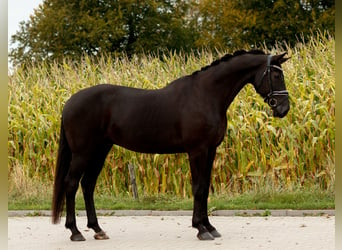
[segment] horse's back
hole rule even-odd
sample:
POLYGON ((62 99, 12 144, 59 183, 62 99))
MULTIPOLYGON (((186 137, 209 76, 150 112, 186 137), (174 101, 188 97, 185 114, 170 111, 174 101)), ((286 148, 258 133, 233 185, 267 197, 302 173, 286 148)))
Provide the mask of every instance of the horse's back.
POLYGON ((98 119, 103 116, 104 116, 103 112, 111 112, 107 108, 113 109, 117 106, 123 107, 123 105, 127 104, 136 98, 144 92, 146 92, 146 90, 127 87, 117 85, 107 84, 101 84, 97 85, 83 89, 71 96, 65 105, 63 111, 63 115, 64 119, 73 119, 73 122, 77 122, 74 120, 79 120, 84 122, 84 119, 88 116, 92 116, 91 119, 98 119))
POLYGON ((125 89, 130 89, 130 91, 140 91, 142 90, 131 88, 125 87, 117 85, 107 84, 100 84, 83 89, 72 95, 66 103, 63 112, 67 112, 73 109, 78 109, 82 106, 83 107, 91 106, 92 108, 95 105, 101 104, 101 102, 105 102, 108 98, 115 96, 121 92, 125 92, 125 89))

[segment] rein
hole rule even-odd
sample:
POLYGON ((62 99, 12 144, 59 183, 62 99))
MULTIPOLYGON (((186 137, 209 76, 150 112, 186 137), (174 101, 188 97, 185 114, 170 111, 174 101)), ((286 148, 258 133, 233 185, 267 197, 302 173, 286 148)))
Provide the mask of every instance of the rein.
POLYGON ((272 86, 271 73, 271 68, 274 68, 283 72, 283 70, 281 67, 274 65, 270 65, 271 61, 272 55, 268 55, 267 60, 267 64, 265 72, 264 72, 262 77, 261 80, 261 82, 266 75, 268 76, 268 83, 270 87, 270 91, 264 99, 264 101, 268 103, 268 105, 272 108, 274 108, 278 106, 278 100, 275 98, 273 97, 280 96, 288 96, 288 91, 286 90, 274 91, 272 86))

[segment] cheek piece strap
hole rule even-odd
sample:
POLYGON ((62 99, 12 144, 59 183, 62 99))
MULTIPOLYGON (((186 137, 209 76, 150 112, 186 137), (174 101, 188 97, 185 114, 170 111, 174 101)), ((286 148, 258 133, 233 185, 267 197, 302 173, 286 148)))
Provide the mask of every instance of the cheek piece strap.
POLYGON ((283 72, 282 68, 278 66, 270 64, 272 56, 273 55, 269 55, 267 59, 267 66, 262 78, 263 79, 267 74, 267 81, 270 87, 270 91, 264 99, 264 101, 268 103, 268 105, 272 108, 274 108, 278 106, 278 100, 274 97, 281 96, 288 96, 288 91, 286 90, 274 91, 272 86, 271 73, 271 68, 274 68, 283 72))

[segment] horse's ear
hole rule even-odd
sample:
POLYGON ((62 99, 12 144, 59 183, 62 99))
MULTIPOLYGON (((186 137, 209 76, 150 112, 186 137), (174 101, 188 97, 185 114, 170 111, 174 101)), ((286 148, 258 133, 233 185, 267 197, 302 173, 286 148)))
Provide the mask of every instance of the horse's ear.
POLYGON ((290 57, 286 58, 284 56, 288 53, 286 52, 283 53, 278 55, 273 56, 273 57, 272 59, 280 64, 284 63, 285 62, 289 59, 290 59, 290 57))
POLYGON ((290 57, 284 58, 284 57, 280 59, 279 62, 281 64, 285 62, 289 59, 292 57, 290 57))

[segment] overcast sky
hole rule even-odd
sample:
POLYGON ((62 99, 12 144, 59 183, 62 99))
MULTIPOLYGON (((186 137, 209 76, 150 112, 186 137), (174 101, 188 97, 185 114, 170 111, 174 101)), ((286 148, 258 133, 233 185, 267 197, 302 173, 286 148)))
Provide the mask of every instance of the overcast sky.
POLYGON ((34 13, 34 9, 38 7, 41 2, 42 4, 43 0, 9 0, 8 3, 8 41, 10 41, 11 36, 15 34, 18 29, 19 31, 19 23, 22 21, 26 21, 28 20, 30 15, 34 13))

